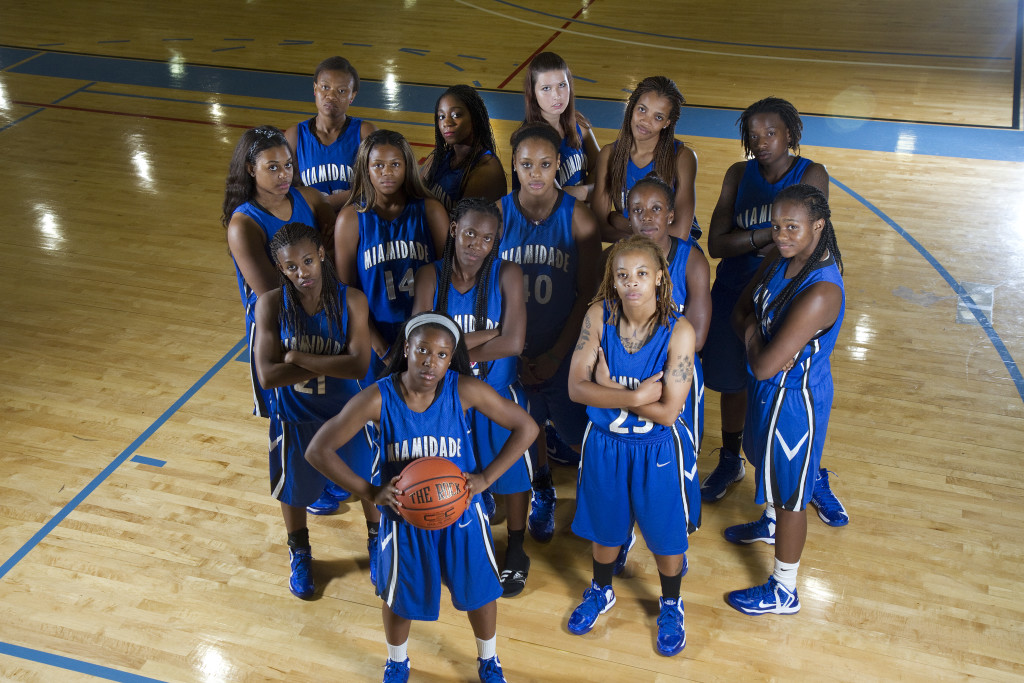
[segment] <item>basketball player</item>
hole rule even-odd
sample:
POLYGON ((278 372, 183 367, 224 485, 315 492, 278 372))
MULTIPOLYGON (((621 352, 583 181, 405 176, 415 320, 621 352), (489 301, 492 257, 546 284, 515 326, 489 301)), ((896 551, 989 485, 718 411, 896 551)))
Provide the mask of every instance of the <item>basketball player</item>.
POLYGON ((676 313, 667 263, 662 250, 647 237, 633 236, 612 246, 599 292, 586 314, 572 360, 569 388, 570 397, 587 405, 588 424, 581 455, 573 532, 592 542, 594 579, 568 621, 569 632, 579 635, 590 631, 598 618, 616 603, 611 583, 613 566, 621 547, 627 543, 635 520, 656 560, 662 587, 656 651, 670 657, 686 647, 683 611, 680 595, 681 579, 686 570, 688 503, 685 490, 685 463, 694 459, 692 442, 679 431, 679 420, 692 380, 695 337, 692 326, 676 313))
POLYGON ((255 307, 257 297, 280 286, 279 274, 269 250, 269 243, 278 230, 287 222, 300 222, 320 229, 323 235, 330 234, 330 210, 319 193, 311 189, 295 187, 294 161, 289 145, 280 130, 271 126, 262 126, 244 132, 236 146, 230 163, 222 211, 222 223, 227 231, 227 239, 245 312, 246 331, 249 342, 251 379, 253 388, 254 414, 264 417, 270 417, 270 393, 260 387, 252 359, 255 307))
MULTIPOLYGON (((480 198, 465 198, 457 204, 442 259, 420 269, 416 276, 415 312, 434 310, 453 316, 464 332, 474 374, 494 388, 501 396, 525 408, 525 393, 518 377, 519 358, 525 340, 526 320, 522 270, 515 264, 498 258, 501 217, 496 206, 480 198)), ((489 508, 487 498, 493 499, 491 492, 505 496, 508 537, 505 565, 500 574, 504 597, 514 597, 524 590, 531 561, 523 548, 532 479, 532 465, 528 452, 524 453, 484 494, 485 511, 489 508)), ((486 467, 494 458, 508 437, 508 431, 474 411, 470 415, 474 449, 481 468, 486 467)))
POLYGON ((371 319, 371 335, 374 354, 366 383, 372 383, 384 367, 383 363, 404 322, 412 312, 416 269, 433 261, 444 246, 448 231, 448 214, 437 200, 429 196, 416 173, 415 161, 411 147, 401 134, 386 129, 372 132, 362 143, 357 156, 351 202, 339 213, 335 228, 335 255, 338 273, 342 281, 360 288, 368 297, 371 319))
POLYGON ((480 197, 493 202, 505 194, 507 187, 505 172, 497 155, 494 137, 485 103, 475 89, 467 85, 456 85, 448 88, 438 99, 435 105, 435 149, 428 157, 422 170, 422 178, 429 190, 444 206, 450 214, 462 197, 480 197))
MULTIPOLYGON (((524 80, 525 123, 544 122, 552 126, 562 138, 559 148, 559 165, 556 179, 557 185, 580 201, 588 201, 593 188, 592 176, 600 150, 592 127, 586 118, 575 109, 575 85, 571 71, 563 58, 552 52, 541 52, 531 61, 524 80)), ((512 191, 520 189, 518 177, 514 172, 512 176, 512 191)))
POLYGON ((636 181, 653 172, 675 189, 674 220, 670 230, 673 236, 684 239, 691 235, 698 240, 702 233, 695 217, 695 182, 698 160, 692 149, 675 139, 675 127, 679 119, 684 98, 674 82, 662 75, 642 80, 628 99, 622 126, 616 141, 602 148, 597 163, 594 189, 591 204, 597 220, 603 241, 613 242, 631 234, 626 209, 626 195, 636 181))
MULTIPOLYGON (((302 184, 320 191, 335 212, 339 211, 349 199, 355 159, 360 141, 377 129, 372 123, 346 115, 348 108, 358 93, 360 81, 356 69, 344 58, 335 56, 323 60, 316 68, 313 79, 317 115, 287 129, 285 135, 295 154, 296 165, 302 184)), ((333 248, 332 242, 326 246, 333 248)))
MULTIPOLYGON (((828 197, 829 177, 825 167, 798 154, 803 124, 795 107, 785 100, 769 97, 753 104, 745 110, 738 120, 743 147, 750 160, 734 163, 727 172, 709 229, 708 251, 711 257, 721 258, 712 290, 712 318, 703 359, 707 387, 721 393, 722 446, 717 467, 702 483, 703 502, 713 502, 722 498, 730 485, 744 478, 745 470, 740 454, 746 409, 746 360, 743 347, 731 328, 730 317, 740 295, 767 253, 774 252, 770 223, 772 202, 779 191, 793 184, 804 183, 817 187, 828 197)), ((844 507, 831 491, 826 470, 820 469, 815 474, 814 503, 822 520, 832 526, 844 526, 849 519, 844 507)), ((772 541, 775 522, 772 509, 768 508, 762 527, 748 529, 752 536, 737 542, 772 541)))
MULTIPOLYGON (((600 245, 594 216, 584 204, 558 188, 555 179, 558 167, 560 138, 554 129, 543 123, 525 124, 512 135, 513 169, 519 176, 521 188, 503 197, 500 203, 503 219, 500 258, 519 264, 524 274, 527 319, 525 344, 520 366, 520 378, 527 391, 531 413, 540 426, 551 420, 562 439, 571 446, 574 458, 579 451, 586 422, 585 407, 570 400, 566 393, 573 338, 586 310, 588 298, 595 289, 600 245)), ((537 469, 534 476, 532 509, 528 524, 530 533, 538 542, 548 542, 553 536, 556 495, 547 461, 547 443, 543 435, 536 446, 537 469)))
POLYGON ((514 403, 500 397, 490 386, 472 378, 462 329, 449 317, 432 311, 416 315, 407 322, 397 342, 399 348, 384 378, 365 389, 317 432, 306 454, 307 459, 329 478, 350 491, 384 506, 377 591, 384 601, 382 608, 388 655, 383 681, 407 681, 410 671, 407 644, 412 619, 430 621, 438 619, 441 582, 448 586, 455 608, 466 611, 477 641, 479 678, 483 681, 505 681, 496 652, 497 598, 502 594, 490 531, 479 497, 526 450, 538 431, 528 414, 514 403), (422 530, 402 520, 395 483, 408 457, 407 452, 426 439, 444 439, 457 447, 447 449, 447 456, 467 474, 468 487, 474 498, 457 522, 442 530, 422 530), (333 452, 357 434, 368 420, 378 424, 382 457, 380 487, 357 475, 333 452), (467 410, 475 409, 511 433, 494 460, 479 473, 468 432, 467 410))
MULTIPOLYGON (((366 375, 370 354, 366 299, 362 293, 339 282, 316 230, 301 223, 287 223, 275 235, 269 247, 284 281, 282 288, 268 291, 256 302, 256 328, 253 355, 262 386, 274 390, 274 411, 271 417, 270 481, 272 495, 280 502, 288 535, 291 569, 289 588, 294 595, 307 600, 316 592, 311 570, 312 559, 305 506, 318 497, 327 480, 304 460, 304 452, 315 431, 359 391, 356 380, 366 375)), ((369 476, 373 459, 365 443, 360 448, 357 440, 344 446, 339 454, 349 459, 350 466, 369 476)), ((369 500, 363 505, 375 534, 379 515, 369 500)))
MULTIPOLYGON (((775 510, 775 562, 773 572, 766 584, 730 593, 727 600, 736 609, 747 614, 793 614, 800 608, 796 587, 797 573, 807 531, 806 507, 816 487, 814 474, 818 471, 833 399, 830 359, 843 320, 845 305, 841 258, 824 193, 813 185, 797 184, 777 193, 772 208, 771 235, 778 252, 766 257, 733 312, 732 322, 745 347, 749 378, 744 451, 757 470, 756 500, 775 510)), ((758 522, 726 529, 726 536, 745 536, 758 522)))

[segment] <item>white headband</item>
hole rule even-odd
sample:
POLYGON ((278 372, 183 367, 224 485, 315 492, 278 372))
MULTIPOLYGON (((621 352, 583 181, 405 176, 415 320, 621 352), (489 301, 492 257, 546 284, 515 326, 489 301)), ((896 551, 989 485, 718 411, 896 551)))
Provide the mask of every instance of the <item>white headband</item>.
POLYGON ((407 340, 416 328, 426 324, 437 324, 442 326, 448 330, 455 338, 456 346, 458 344, 462 334, 462 330, 449 318, 443 315, 431 312, 427 312, 414 317, 407 322, 405 328, 405 335, 407 340))

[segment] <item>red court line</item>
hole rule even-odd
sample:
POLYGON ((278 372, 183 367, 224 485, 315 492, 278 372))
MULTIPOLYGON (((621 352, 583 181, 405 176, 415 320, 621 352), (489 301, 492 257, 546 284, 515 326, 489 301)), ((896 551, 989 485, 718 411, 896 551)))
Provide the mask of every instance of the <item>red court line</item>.
MULTIPOLYGON (((220 123, 211 121, 143 114, 101 109, 42 103, 18 100, 13 100, 15 104, 51 109, 55 109, 93 113, 156 120, 214 126, 222 126, 243 129, 249 129, 254 127, 253 125, 226 123, 220 123)), ((410 145, 433 148, 434 144, 409 141, 410 145)))
POLYGON ((504 88, 514 77, 555 39, 562 33, 561 29, 565 29, 569 27, 572 21, 578 18, 582 12, 591 6, 597 0, 586 0, 581 8, 554 33, 542 44, 507 77, 498 87, 498 89, 504 88))

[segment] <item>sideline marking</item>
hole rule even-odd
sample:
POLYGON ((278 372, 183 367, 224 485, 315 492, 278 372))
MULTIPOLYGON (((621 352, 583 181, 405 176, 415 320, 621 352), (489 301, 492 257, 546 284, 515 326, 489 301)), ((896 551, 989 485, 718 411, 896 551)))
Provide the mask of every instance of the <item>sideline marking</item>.
POLYGON ((1008 372, 1023 402, 1024 400, 1024 379, 1019 368, 987 316, 964 288, 941 264, 927 249, 903 228, 872 203, 843 183, 832 177, 831 182, 862 204, 892 228, 912 246, 940 275, 972 313, 986 333, 1008 372))

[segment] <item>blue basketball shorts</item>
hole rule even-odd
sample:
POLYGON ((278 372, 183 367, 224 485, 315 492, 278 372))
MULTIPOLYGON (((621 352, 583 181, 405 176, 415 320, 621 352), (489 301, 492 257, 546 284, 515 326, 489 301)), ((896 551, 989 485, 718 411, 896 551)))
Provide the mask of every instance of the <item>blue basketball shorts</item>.
POLYGON ((810 501, 824 446, 833 397, 833 387, 831 377, 815 386, 790 388, 781 387, 769 381, 756 381, 751 376, 748 388, 748 403, 743 444, 744 453, 757 470, 756 501, 791 511, 805 510, 810 501))
MULTIPOLYGON (((577 506, 572 528, 577 535, 604 546, 612 547, 627 544, 635 521, 652 553, 656 555, 677 555, 687 551, 692 502, 686 494, 687 465, 692 461, 692 479, 696 481, 696 465, 691 443, 674 426, 660 438, 624 438, 612 435, 588 424, 584 439, 577 485, 577 506)), ((699 506, 695 514, 699 521, 699 506)))
MULTIPOLYGON (((474 449, 478 462, 478 471, 481 471, 493 461, 511 433, 474 409, 468 414, 473 438, 474 449)), ((491 486, 491 492, 498 494, 511 494, 530 490, 533 474, 533 466, 528 452, 524 452, 491 486)), ((514 402, 527 411, 528 407, 523 386, 517 383, 498 391, 499 395, 514 402)))
POLYGON ((271 415, 270 422, 269 467, 270 473, 271 493, 274 498, 286 504, 298 507, 305 507, 317 499, 328 482, 327 478, 305 460, 305 451, 320 425, 316 423, 293 423, 281 421, 277 415, 271 415))
POLYGON ((449 527, 439 530, 425 530, 415 527, 402 519, 389 508, 383 508, 378 537, 379 556, 376 579, 377 593, 396 615, 407 619, 429 621, 437 620, 440 606, 440 588, 443 583, 449 590, 454 607, 462 611, 471 611, 486 605, 503 595, 489 524, 478 494, 459 519, 449 527))

